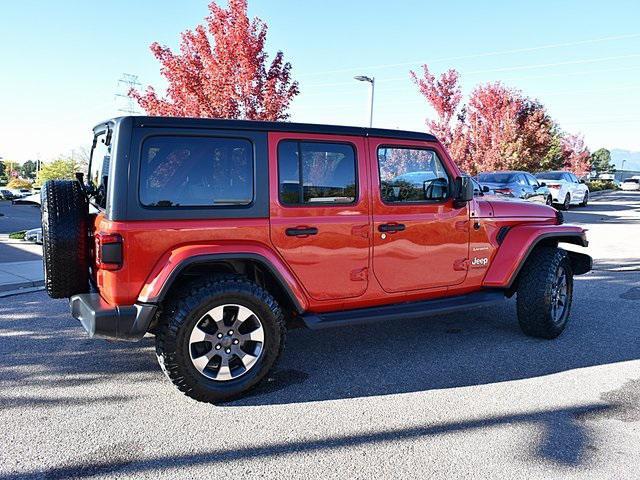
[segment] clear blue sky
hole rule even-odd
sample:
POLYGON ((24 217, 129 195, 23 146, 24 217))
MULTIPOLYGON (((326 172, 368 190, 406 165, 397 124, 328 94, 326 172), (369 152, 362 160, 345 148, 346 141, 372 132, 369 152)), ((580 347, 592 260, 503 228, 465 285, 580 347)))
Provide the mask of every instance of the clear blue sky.
MULTIPOLYGON (((368 85, 352 80, 354 73, 376 76, 375 126, 423 130, 425 117, 432 114, 408 78, 408 71, 426 62, 436 73, 449 68, 459 69, 465 93, 479 82, 499 80, 541 100, 564 130, 583 133, 591 149, 602 147, 640 150, 640 1, 468 1, 430 2, 424 1, 252 0, 249 14, 260 17, 269 24, 268 51, 283 50, 303 91, 293 104, 292 119, 298 121, 363 125, 367 120, 368 85)), ((137 74, 142 83, 163 87, 157 63, 147 48, 153 40, 176 48, 180 32, 201 22, 207 11, 207 1, 139 0, 112 0, 108 2, 67 1, 25 1, 0 3, 0 156, 20 160, 39 156, 45 160, 90 142, 90 128, 100 120, 118 114, 119 103, 114 98, 122 72, 137 74)))

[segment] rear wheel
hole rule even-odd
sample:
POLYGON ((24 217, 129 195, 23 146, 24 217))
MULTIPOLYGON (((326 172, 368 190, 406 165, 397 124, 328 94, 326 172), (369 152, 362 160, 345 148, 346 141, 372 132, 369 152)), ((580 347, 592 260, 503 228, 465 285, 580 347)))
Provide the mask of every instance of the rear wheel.
POLYGON ((552 197, 550 194, 546 199, 545 204, 549 206, 553 206, 553 202, 552 197))
POLYGON ((517 294, 517 310, 520 327, 525 334, 530 336, 549 339, 555 338, 562 333, 568 321, 572 302, 573 284, 573 275, 568 257, 564 250, 553 247, 540 247, 533 251, 527 260, 519 276, 517 294))
POLYGON ((240 276, 226 276, 199 280, 181 292, 177 292, 168 302, 161 316, 156 337, 156 351, 159 363, 167 376, 183 393, 199 401, 214 403, 227 401, 246 393, 263 379, 276 362, 284 346, 285 329, 282 311, 273 297, 259 286, 240 276))
POLYGON ((560 209, 566 211, 570 209, 570 204, 571 200, 570 195, 571 194, 567 193, 563 202, 561 205, 560 209))
POLYGON ((587 190, 584 195, 583 201, 580 204, 581 207, 586 207, 588 203, 589 197, 589 193, 587 190))

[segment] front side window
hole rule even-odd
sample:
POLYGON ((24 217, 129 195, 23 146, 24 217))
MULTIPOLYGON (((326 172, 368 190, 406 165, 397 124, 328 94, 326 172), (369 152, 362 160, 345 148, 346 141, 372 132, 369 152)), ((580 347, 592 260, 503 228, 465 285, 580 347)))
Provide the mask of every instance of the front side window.
POLYGON ((287 140, 279 143, 278 150, 279 194, 280 202, 285 205, 320 204, 347 204, 355 202, 356 196, 356 158, 353 146, 349 144, 316 142, 293 141, 287 140))
POLYGON ((380 147, 378 151, 378 164, 379 168, 381 196, 382 200, 389 203, 406 202, 442 201, 449 196, 449 178, 445 169, 436 152, 432 150, 397 147, 380 147))
POLYGON ((254 169, 253 150, 251 142, 245 139, 213 137, 165 136, 156 136, 145 139, 142 149, 140 176, 140 200, 142 205, 150 207, 187 207, 248 205, 252 202, 254 189, 254 169))

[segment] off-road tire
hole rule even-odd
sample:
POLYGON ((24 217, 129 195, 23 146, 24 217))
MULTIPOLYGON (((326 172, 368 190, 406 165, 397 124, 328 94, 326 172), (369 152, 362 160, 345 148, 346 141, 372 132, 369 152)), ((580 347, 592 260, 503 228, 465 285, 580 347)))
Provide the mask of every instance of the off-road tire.
POLYGON ((44 281, 46 291, 51 298, 67 298, 73 295, 89 292, 89 262, 90 264, 88 201, 79 182, 66 180, 50 180, 45 183, 41 191, 42 234, 43 246, 44 281))
POLYGON ((573 275, 569 258, 564 250, 554 247, 537 247, 529 256, 518 277, 517 300, 517 316, 522 331, 529 336, 547 339, 554 339, 562 333, 568 321, 571 308, 573 288, 573 275), (567 272, 567 304, 560 321, 554 321, 551 314, 552 294, 552 287, 560 266, 567 272))
POLYGON ((586 207, 588 203, 589 197, 589 191, 585 192, 585 195, 582 202, 580 204, 581 207, 586 207))
POLYGON ((163 307, 156 333, 156 353, 160 366, 165 374, 178 389, 188 396, 196 400, 216 404, 232 400, 244 394, 256 386, 276 364, 284 347, 286 333, 285 322, 282 310, 271 294, 259 286, 242 276, 234 275, 225 275, 199 279, 174 292, 163 307), (243 375, 235 379, 224 381, 216 381, 205 376, 196 369, 191 360, 189 350, 189 337, 192 330, 206 312, 216 306, 231 303, 249 307, 259 318, 265 333, 263 352, 255 365, 243 375))

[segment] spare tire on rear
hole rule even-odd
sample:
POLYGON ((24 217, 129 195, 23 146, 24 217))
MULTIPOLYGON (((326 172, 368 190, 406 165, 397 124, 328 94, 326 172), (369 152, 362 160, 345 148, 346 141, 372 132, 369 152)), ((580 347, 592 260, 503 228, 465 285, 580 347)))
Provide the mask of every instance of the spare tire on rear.
POLYGON ((44 185, 41 192, 43 255, 45 286, 48 295, 53 298, 67 298, 76 294, 89 292, 89 269, 90 255, 89 251, 88 202, 79 182, 67 180, 49 180, 44 185))

